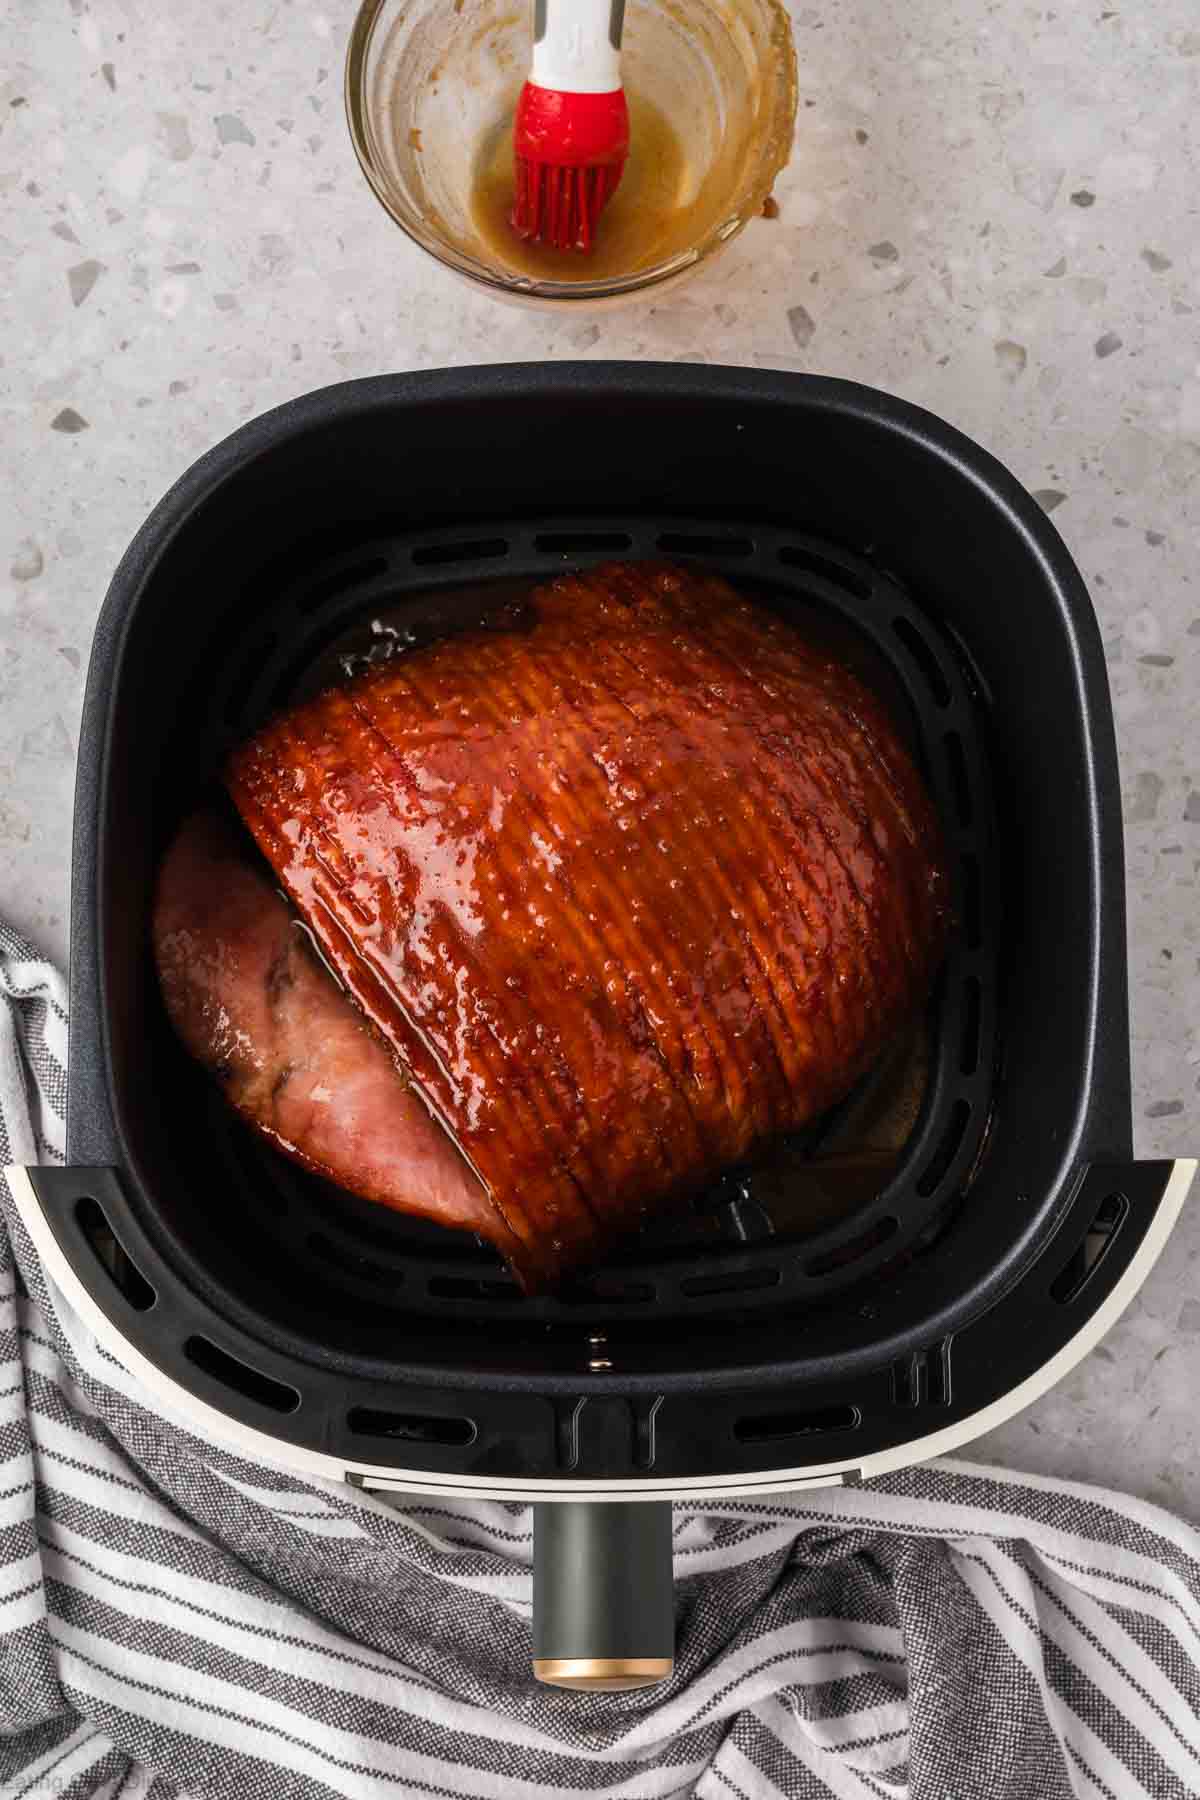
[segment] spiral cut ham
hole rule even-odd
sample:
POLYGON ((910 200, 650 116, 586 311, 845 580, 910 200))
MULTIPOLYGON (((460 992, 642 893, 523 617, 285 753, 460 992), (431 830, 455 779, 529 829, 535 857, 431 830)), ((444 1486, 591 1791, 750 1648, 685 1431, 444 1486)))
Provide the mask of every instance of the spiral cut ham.
POLYGON ((386 1182, 358 1175, 353 1152, 340 1156, 336 1180, 402 1209, 456 1221, 495 1242, 530 1290, 554 1284, 663 1206, 820 1113, 846 1092, 923 1000, 944 939, 944 878, 937 822, 921 782, 883 706, 844 666, 711 574, 633 563, 560 578, 535 593, 520 623, 459 636, 407 654, 278 717, 231 758, 226 782, 240 815, 371 1030, 361 1041, 386 1047, 405 1104, 373 1124, 396 1135, 386 1182), (453 1195, 405 1180, 403 1148, 415 1095, 459 1152, 453 1195))
POLYGON ((494 1212, 484 1190, 359 1011, 322 965, 295 915, 235 821, 210 808, 191 816, 177 836, 160 870, 154 924, 160 982, 169 1016, 184 1044, 216 1076, 228 1101, 279 1149, 324 1178, 374 1201, 474 1231, 493 1230, 494 1212))

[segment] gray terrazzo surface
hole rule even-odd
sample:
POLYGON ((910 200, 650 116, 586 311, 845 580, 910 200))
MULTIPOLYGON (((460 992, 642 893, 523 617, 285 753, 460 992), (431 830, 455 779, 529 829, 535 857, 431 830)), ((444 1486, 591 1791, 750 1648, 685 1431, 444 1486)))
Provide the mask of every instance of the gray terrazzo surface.
MULTIPOLYGON (((552 317, 497 307, 431 265, 396 233, 362 184, 341 119, 340 64, 351 8, 275 0, 244 6, 177 0, 166 10, 135 0, 59 0, 10 9, 0 28, 0 408, 0 911, 56 956, 64 956, 71 793, 79 706, 93 622, 115 561, 151 504, 198 453, 256 412, 320 384, 380 370, 543 357, 670 358, 828 372, 869 382, 927 405, 989 446, 1040 496, 1084 570, 1100 615, 1114 690, 1125 792, 1137 1150, 1147 1157, 1200 1151, 1200 727, 1194 702, 1200 647, 1200 22, 1193 0, 1156 0, 1154 7, 902 3, 793 5, 803 90, 794 160, 777 190, 782 216, 756 225, 692 286, 612 315, 552 317)), ((1060 1387, 973 1451, 1037 1470, 1118 1484, 1199 1517, 1200 1194, 1147 1285, 1112 1336, 1060 1387)))

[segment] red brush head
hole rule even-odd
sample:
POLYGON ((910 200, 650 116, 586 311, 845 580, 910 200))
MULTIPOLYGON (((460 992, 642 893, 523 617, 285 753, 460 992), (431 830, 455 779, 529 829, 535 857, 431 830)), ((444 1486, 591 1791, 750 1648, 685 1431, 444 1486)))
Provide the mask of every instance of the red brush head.
POLYGON ((619 184, 629 148, 629 116, 623 89, 601 94, 578 94, 542 88, 529 81, 522 91, 514 124, 516 183, 511 223, 519 236, 561 249, 591 249, 598 215, 619 184))
POLYGON ((561 92, 527 82, 522 90, 514 122, 514 148, 516 157, 543 164, 581 168, 625 162, 629 146, 629 115, 623 88, 600 94, 561 92))

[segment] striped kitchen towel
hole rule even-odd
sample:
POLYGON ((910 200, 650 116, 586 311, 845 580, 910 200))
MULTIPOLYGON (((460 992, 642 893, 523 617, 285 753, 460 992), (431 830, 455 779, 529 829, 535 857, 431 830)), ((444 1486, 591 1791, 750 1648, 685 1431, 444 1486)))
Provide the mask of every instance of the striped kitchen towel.
MULTIPOLYGON (((48 1287, 5 1190, 0 1242, 0 1796, 172 1800, 557 1800, 561 1797, 836 1800, 1196 1800, 1200 1786, 1200 1537, 1166 1512, 1112 1493, 953 1463, 928 1466, 857 1489, 677 1511, 678 1660, 672 1683, 634 1695, 573 1695, 536 1687, 529 1676, 530 1516, 524 1507, 478 1503, 391 1506, 353 1489, 250 1463, 167 1419, 48 1287)), ((65 994, 56 971, 0 926, 0 1162, 63 1157, 65 994)))

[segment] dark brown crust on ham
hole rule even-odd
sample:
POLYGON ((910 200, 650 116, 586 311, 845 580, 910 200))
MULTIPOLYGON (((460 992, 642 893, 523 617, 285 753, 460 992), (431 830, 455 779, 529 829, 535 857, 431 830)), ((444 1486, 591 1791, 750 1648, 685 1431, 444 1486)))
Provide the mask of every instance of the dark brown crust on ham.
POLYGON ((407 655, 278 718, 231 758, 227 785, 247 825, 339 973, 486 1184, 517 1270, 529 1285, 551 1282, 635 1225, 640 1215, 819 1113, 848 1090, 924 995, 943 942, 943 880, 938 828, 924 788, 881 705, 848 671, 716 577, 657 565, 618 565, 558 580, 535 594, 526 628, 463 635, 407 655))

